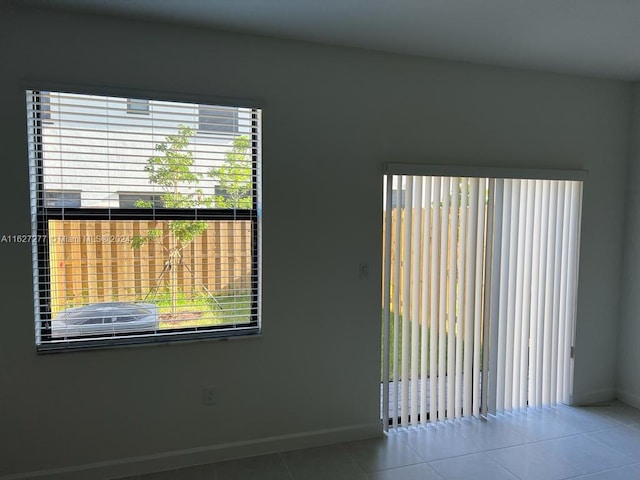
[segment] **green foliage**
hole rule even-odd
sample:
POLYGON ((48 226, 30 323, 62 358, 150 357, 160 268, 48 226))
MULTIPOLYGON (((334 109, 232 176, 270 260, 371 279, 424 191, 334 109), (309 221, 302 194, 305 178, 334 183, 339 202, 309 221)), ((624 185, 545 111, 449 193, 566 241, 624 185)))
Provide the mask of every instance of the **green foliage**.
MULTIPOLYGON (((209 170, 208 175, 218 183, 223 195, 207 198, 201 189, 197 188, 204 175, 195 171, 193 153, 189 148, 190 140, 195 130, 180 124, 175 135, 167 135, 164 141, 155 146, 156 154, 149 158, 144 169, 148 176, 150 183, 159 187, 162 191, 160 197, 163 208, 180 208, 189 209, 212 206, 214 200, 218 208, 251 208, 252 166, 249 137, 242 136, 236 138, 230 151, 226 153, 224 165, 209 170)), ((146 233, 134 237, 131 242, 131 248, 139 249, 149 242, 158 242, 167 253, 165 267, 147 296, 152 293, 156 297, 164 275, 168 273, 170 303, 172 313, 177 313, 181 302, 182 291, 178 280, 177 267, 183 263, 183 249, 207 229, 207 222, 200 220, 173 220, 168 223, 168 231, 158 228, 149 229, 146 233), (168 246, 162 241, 168 239, 168 246)), ((225 305, 237 309, 238 301, 217 300, 195 276, 194 271, 190 273, 207 295, 207 302, 219 309, 223 309, 225 305)), ((153 208, 153 201, 137 200, 134 205, 139 208, 153 208)), ((247 303, 243 299, 239 305, 247 303)))
POLYGON ((244 135, 235 138, 232 149, 225 155, 225 162, 222 166, 212 168, 209 172, 209 176, 217 181, 224 195, 215 195, 215 201, 217 208, 242 209, 250 209, 252 206, 252 158, 250 150, 251 144, 248 136, 244 135))
POLYGON ((153 206, 153 202, 151 201, 141 200, 137 200, 134 202, 134 206, 138 208, 152 208, 153 206))
POLYGON ((193 165, 193 153, 187 149, 189 145, 189 140, 194 134, 193 129, 181 124, 178 128, 178 135, 167 135, 165 141, 155 146, 156 150, 161 154, 149 158, 144 170, 148 173, 150 183, 156 184, 166 189, 170 193, 175 194, 176 192, 172 190, 180 183, 198 184, 203 174, 191 172, 191 168, 193 165))
POLYGON ((169 229, 180 241, 183 245, 188 244, 207 229, 207 225, 205 221, 187 221, 178 220, 170 222, 169 229))
MULTIPOLYGON (((192 171, 194 161, 192 152, 188 150, 190 139, 194 134, 194 130, 181 124, 176 135, 167 135, 164 142, 156 145, 155 149, 159 154, 149 158, 144 169, 148 174, 150 183, 160 186, 164 192, 160 195, 164 208, 195 208, 201 205, 210 205, 211 200, 205 199, 201 189, 190 187, 191 192, 184 194, 184 185, 197 185, 203 177, 202 173, 192 171)), ((178 249, 182 249, 206 230, 207 224, 203 221, 189 221, 177 220, 169 223, 170 233, 178 243, 178 249)), ((162 237, 162 229, 150 229, 143 235, 134 236, 131 243, 132 248, 139 249, 146 243, 150 241, 156 241, 162 237)), ((153 208, 153 202, 145 200, 136 200, 135 206, 141 208, 153 208)))
POLYGON ((154 240, 162 236, 162 229, 149 229, 145 235, 137 235, 132 238, 131 243, 132 248, 137 249, 141 248, 144 244, 148 241, 154 240))
POLYGON ((234 294, 228 292, 219 294, 214 296, 206 293, 198 293, 194 291, 185 291, 179 288, 175 295, 169 290, 162 290, 155 296, 154 301, 158 307, 160 315, 160 329, 180 328, 228 324, 249 323, 250 319, 252 304, 250 292, 241 292, 234 294), (177 318, 171 318, 171 314, 175 314, 177 318))

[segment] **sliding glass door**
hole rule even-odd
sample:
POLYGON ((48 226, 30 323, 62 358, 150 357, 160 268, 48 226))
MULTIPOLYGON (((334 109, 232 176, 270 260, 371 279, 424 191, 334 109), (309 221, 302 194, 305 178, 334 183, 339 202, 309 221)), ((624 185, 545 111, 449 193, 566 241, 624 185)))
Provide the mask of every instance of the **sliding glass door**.
POLYGON ((582 181, 538 179, 417 175, 403 175, 400 170, 386 175, 385 196, 383 311, 382 417, 385 427, 414 425, 442 420, 566 402, 570 392, 572 369, 571 351, 575 313, 582 181))

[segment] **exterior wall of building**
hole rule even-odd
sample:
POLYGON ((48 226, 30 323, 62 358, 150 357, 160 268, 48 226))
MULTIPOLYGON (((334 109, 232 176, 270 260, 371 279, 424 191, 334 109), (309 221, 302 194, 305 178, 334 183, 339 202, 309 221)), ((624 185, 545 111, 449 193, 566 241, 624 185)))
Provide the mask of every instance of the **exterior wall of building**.
POLYGON ((249 135, 251 131, 250 109, 234 108, 238 121, 236 132, 231 133, 200 129, 199 105, 152 100, 148 102, 148 113, 140 113, 129 108, 130 101, 126 98, 91 96, 51 92, 46 95, 47 119, 42 121, 42 142, 45 191, 63 193, 80 192, 82 207, 118 207, 120 194, 163 194, 162 187, 152 184, 145 169, 150 157, 158 154, 156 146, 166 141, 167 135, 177 135, 180 124, 191 128, 195 134, 190 138, 189 150, 194 154, 193 172, 203 175, 198 185, 181 184, 180 193, 194 195, 196 189, 201 189, 204 196, 215 196, 216 181, 206 174, 213 167, 222 165, 237 135, 249 135))

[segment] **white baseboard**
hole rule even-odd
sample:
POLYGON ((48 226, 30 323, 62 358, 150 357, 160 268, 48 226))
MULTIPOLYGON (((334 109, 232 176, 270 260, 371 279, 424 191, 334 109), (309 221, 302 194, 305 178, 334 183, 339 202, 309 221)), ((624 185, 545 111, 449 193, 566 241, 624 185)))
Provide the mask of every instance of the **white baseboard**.
POLYGON ((617 390, 617 398, 623 402, 627 404, 636 408, 640 409, 640 395, 626 390, 617 390))
POLYGON ((0 475, 0 480, 101 480, 173 469, 264 454, 378 437, 382 435, 382 426, 380 422, 364 424, 270 437, 258 439, 181 450, 74 466, 4 475, 0 475))
POLYGON ((597 403, 606 402, 614 400, 617 396, 617 392, 611 388, 596 390, 588 392, 584 392, 579 394, 574 394, 570 401, 570 405, 575 406, 582 406, 597 403))

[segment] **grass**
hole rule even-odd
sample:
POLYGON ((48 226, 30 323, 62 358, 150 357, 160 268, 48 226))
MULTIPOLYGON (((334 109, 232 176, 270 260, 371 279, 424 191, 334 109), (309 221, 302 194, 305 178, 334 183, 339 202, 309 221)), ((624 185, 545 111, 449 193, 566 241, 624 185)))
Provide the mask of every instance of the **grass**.
MULTIPOLYGON (((402 315, 398 315, 398 348, 394 355, 393 350, 392 352, 394 339, 394 312, 390 312, 389 327, 389 380, 394 382, 394 377, 393 372, 396 361, 398 366, 398 375, 402 377, 402 343, 403 319, 402 315)), ((427 346, 426 350, 427 358, 427 376, 430 369, 430 329, 427 330, 427 346)), ((418 346, 418 365, 421 365, 422 353, 422 333, 419 329, 418 346)), ((412 335, 412 326, 410 321, 409 326, 409 341, 408 345, 410 349, 412 335)), ((448 338, 445 347, 445 366, 448 358, 448 338)), ((480 364, 482 369, 482 344, 481 342, 480 359, 480 364)), ((381 379, 382 377, 382 364, 384 357, 381 351, 381 379)), ((384 311, 383 314, 382 329, 384 328, 384 311)), ((383 332, 381 329, 381 338, 383 338, 383 332)), ((411 357, 409 363, 411 366, 411 357)))
MULTIPOLYGON (((177 328, 188 328, 249 323, 252 308, 251 295, 244 291, 236 291, 218 292, 214 295, 208 295, 201 293, 186 293, 182 290, 177 293, 175 313, 173 310, 170 290, 164 290, 146 298, 143 296, 125 299, 114 297, 105 298, 101 301, 131 301, 143 303, 153 303, 158 306, 159 320, 159 328, 163 330, 177 328)), ((68 298, 64 308, 78 307, 93 304, 89 300, 89 294, 83 292, 82 296, 68 298)), ((63 308, 58 308, 53 314, 57 314, 63 308)))
POLYGON ((231 291, 224 294, 211 295, 199 294, 187 294, 181 291, 177 293, 176 306, 175 312, 173 311, 170 291, 165 291, 147 299, 158 306, 160 319, 160 329, 203 327, 217 325, 245 323, 250 322, 251 306, 251 295, 244 292, 231 291))

